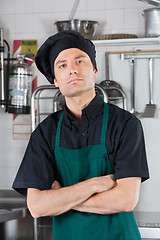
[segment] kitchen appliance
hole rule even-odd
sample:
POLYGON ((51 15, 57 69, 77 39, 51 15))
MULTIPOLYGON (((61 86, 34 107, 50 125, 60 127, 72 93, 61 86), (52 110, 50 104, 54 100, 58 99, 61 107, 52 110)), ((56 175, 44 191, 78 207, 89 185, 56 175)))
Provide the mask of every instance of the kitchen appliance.
POLYGON ((148 37, 156 37, 160 35, 160 8, 152 8, 144 10, 144 14, 141 14, 144 16, 145 22, 145 36, 148 37))
POLYGON ((34 61, 32 59, 24 57, 26 56, 22 54, 19 55, 17 55, 17 60, 18 62, 12 65, 9 78, 9 92, 8 107, 8 111, 9 113, 22 114, 29 114, 30 112, 30 100, 31 96, 32 78, 32 72, 30 66, 28 66, 28 64, 24 62, 25 59, 30 61, 34 61))
POLYGON ((150 103, 146 104, 145 112, 144 110, 143 117, 151 118, 154 117, 156 109, 156 104, 153 104, 153 60, 151 57, 149 60, 149 102, 150 103))

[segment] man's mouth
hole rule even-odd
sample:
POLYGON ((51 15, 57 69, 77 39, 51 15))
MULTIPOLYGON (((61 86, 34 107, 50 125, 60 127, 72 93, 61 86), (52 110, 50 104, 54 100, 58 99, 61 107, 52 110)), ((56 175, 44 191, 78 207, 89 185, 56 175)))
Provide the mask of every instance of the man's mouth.
POLYGON ((76 79, 71 79, 66 83, 69 84, 70 84, 82 81, 82 79, 80 78, 74 78, 76 79))

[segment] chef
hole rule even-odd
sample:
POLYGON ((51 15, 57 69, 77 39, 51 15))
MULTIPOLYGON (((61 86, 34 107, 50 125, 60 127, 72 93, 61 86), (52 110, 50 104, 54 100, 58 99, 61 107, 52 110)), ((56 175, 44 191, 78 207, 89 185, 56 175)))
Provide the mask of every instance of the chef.
POLYGON ((49 37, 39 49, 36 56, 36 65, 41 72, 48 79, 50 83, 58 87, 65 98, 65 105, 63 110, 54 113, 49 116, 42 122, 38 126, 32 134, 22 162, 18 171, 17 175, 13 184, 13 188, 27 197, 27 204, 32 216, 36 218, 44 216, 53 216, 53 240, 137 240, 141 239, 132 210, 133 211, 138 202, 141 183, 149 178, 144 139, 142 127, 140 122, 135 116, 124 110, 114 105, 105 103, 99 94, 95 94, 95 79, 98 73, 96 62, 96 57, 95 46, 90 40, 86 39, 78 33, 73 31, 65 31, 49 37))

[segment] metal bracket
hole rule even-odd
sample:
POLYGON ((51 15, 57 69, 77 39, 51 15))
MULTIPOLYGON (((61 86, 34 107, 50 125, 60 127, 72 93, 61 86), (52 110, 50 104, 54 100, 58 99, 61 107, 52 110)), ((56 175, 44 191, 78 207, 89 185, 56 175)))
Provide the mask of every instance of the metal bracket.
POLYGON ((123 60, 129 59, 127 60, 136 59, 148 59, 152 58, 153 59, 160 58, 160 52, 141 52, 143 53, 139 52, 140 53, 134 52, 136 53, 121 53, 120 55, 120 59, 123 60))

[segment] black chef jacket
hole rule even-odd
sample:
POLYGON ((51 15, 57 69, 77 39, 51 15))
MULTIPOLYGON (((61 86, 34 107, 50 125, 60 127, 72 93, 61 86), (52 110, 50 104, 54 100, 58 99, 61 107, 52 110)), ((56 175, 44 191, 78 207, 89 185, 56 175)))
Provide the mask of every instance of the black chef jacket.
MULTIPOLYGON (((126 111, 114 105, 109 104, 109 116, 106 140, 106 146, 110 162, 113 169, 115 180, 130 177, 141 177, 143 181, 149 178, 149 175, 146 157, 144 138, 141 122, 133 115, 126 111)), ((32 134, 22 162, 18 171, 17 175, 13 184, 13 188, 25 196, 27 188, 34 188, 42 190, 50 189, 53 182, 56 178, 56 166, 54 154, 55 139, 57 124, 62 111, 58 111, 50 115, 42 122, 38 126, 32 134)), ((100 137, 103 113, 103 100, 98 93, 96 96, 87 107, 82 110, 82 114, 80 126, 65 105, 60 140, 60 146, 72 149, 76 149, 92 145, 100 144, 100 137)))

